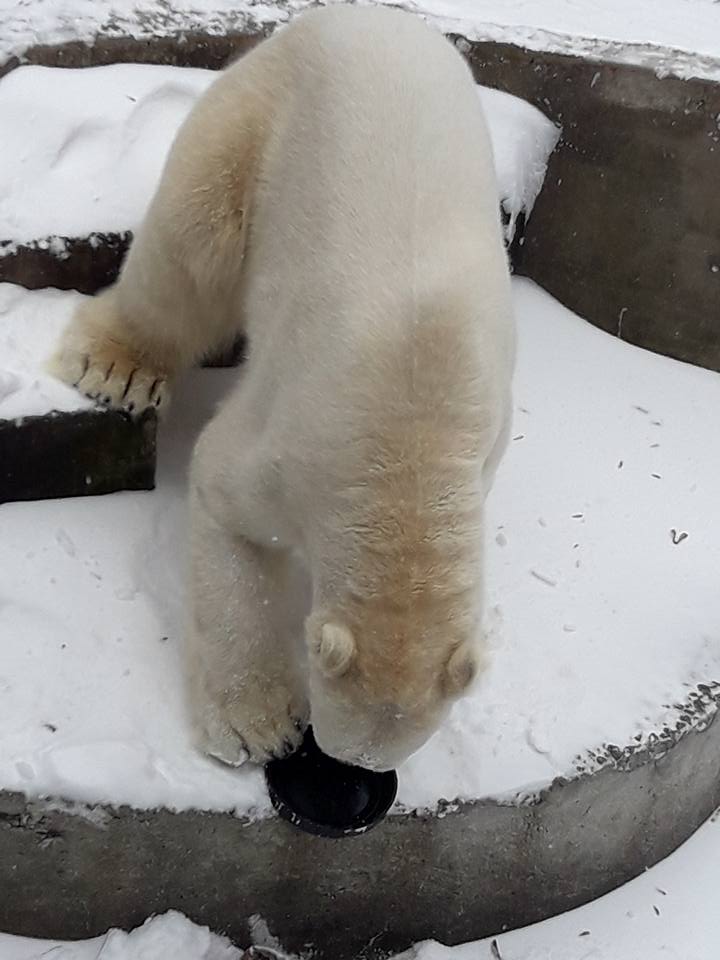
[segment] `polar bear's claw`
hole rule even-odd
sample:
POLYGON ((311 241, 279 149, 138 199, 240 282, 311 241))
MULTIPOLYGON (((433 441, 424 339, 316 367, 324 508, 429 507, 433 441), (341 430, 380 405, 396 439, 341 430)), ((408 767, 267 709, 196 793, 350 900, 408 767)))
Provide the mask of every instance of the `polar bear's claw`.
POLYGON ((166 405, 169 397, 168 375, 165 371, 154 367, 145 359, 140 360, 116 339, 103 337, 97 332, 90 334, 71 324, 55 354, 48 364, 49 371, 59 379, 72 386, 89 398, 104 406, 120 409, 137 416, 149 408, 158 409, 166 405))

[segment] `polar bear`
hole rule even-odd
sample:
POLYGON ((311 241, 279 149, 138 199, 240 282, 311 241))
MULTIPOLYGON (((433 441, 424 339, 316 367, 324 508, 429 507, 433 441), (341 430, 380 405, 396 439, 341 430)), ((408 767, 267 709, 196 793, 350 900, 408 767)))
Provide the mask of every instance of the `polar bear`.
POLYGON ((54 372, 92 397, 135 413, 165 404, 176 372, 246 331, 250 355, 234 389, 196 443, 190 474, 192 581, 187 665, 194 711, 203 750, 226 763, 262 762, 296 748, 310 719, 320 748, 338 759, 373 769, 394 768, 427 741, 482 666, 483 505, 509 431, 514 340, 508 267, 502 238, 492 152, 473 80, 462 58, 444 38, 411 14, 387 9, 334 6, 305 13, 223 73, 195 106, 176 138, 157 191, 116 284, 79 308, 53 361, 54 372), (293 560, 301 556, 311 580, 311 609, 303 628, 291 630, 283 606, 293 560))

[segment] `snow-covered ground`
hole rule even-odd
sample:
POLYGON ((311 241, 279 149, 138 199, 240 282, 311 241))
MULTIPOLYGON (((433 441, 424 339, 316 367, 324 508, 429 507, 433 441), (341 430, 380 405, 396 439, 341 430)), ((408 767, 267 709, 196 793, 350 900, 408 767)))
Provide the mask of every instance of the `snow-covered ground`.
MULTIPOLYGON (((476 694, 458 707, 450 723, 402 769, 399 808, 432 807, 441 799, 523 795, 573 769, 588 747, 625 743, 677 718, 677 705, 697 682, 720 680, 720 596, 716 587, 720 542, 716 481, 720 465, 720 438, 716 426, 720 377, 617 342, 569 313, 527 280, 513 282, 521 336, 513 440, 489 504, 488 589, 494 663, 476 694)), ((271 813, 258 770, 225 771, 196 754, 190 743, 180 678, 184 559, 184 472, 192 440, 238 371, 204 371, 188 375, 162 433, 157 491, 152 493, 2 506, 0 518, 0 787, 83 802, 232 810, 261 817, 271 813)), ((0 83, 0 161, 27 172, 0 176, 0 216, 16 240, 48 235, 133 226, 143 211, 174 129, 208 79, 203 71, 153 73, 154 68, 135 68, 132 83, 148 82, 136 91, 119 69, 114 94, 103 84, 97 100, 81 90, 37 97, 39 77, 53 71, 17 72, 0 83), (121 152, 131 175, 111 190, 121 152), (32 98, 2 99, 27 81, 32 98), (78 204, 77 183, 95 204, 78 204), (152 160, 137 147, 152 143, 152 160)), ((720 952, 720 823, 710 822, 671 857, 635 881, 588 906, 538 925, 452 950, 433 944, 417 946, 412 960, 715 960, 720 952)), ((438 26, 467 34, 653 65, 658 70, 720 78, 720 4, 712 0, 495 0, 425 0, 407 5, 429 13, 438 26)), ((0 60, 32 43, 92 37, 99 27, 146 36, 194 23, 221 31, 251 14, 260 23, 277 18, 275 5, 227 0, 125 0, 0 0, 0 60)), ((75 396, 44 379, 38 365, 79 295, 0 285, 0 417, 76 407, 75 396)), ((172 913, 126 935, 118 931, 78 946, 0 937, 0 960, 237 960, 241 950, 172 913)), ((524 118, 502 142, 509 154, 499 163, 501 184, 517 203, 538 165, 527 152, 527 113, 507 99, 495 99, 500 117, 515 109, 524 118)), ((282 10, 295 11, 307 0, 288 0, 282 10)))
POLYGON ((60 412, 91 408, 94 403, 44 372, 41 362, 47 357, 69 319, 77 299, 74 295, 52 289, 38 291, 29 296, 21 286, 5 283, 0 285, 0 420, 9 420, 56 411, 60 412))
MULTIPOLYGON (((489 616, 495 650, 491 669, 475 694, 459 704, 447 725, 400 770, 399 806, 432 809, 439 801, 525 793, 575 769, 577 757, 608 742, 622 746, 678 717, 677 705, 697 682, 720 680, 720 594, 715 584, 720 560, 720 514, 716 502, 720 457, 716 412, 720 404, 720 376, 624 344, 580 320, 527 280, 516 279, 513 286, 520 331, 513 438, 489 503, 488 558, 489 616)), ((185 518, 184 473, 193 437, 237 371, 194 371, 176 392, 176 405, 162 431, 156 492, 6 505, 0 511, 0 731, 0 787, 82 801, 222 810, 265 817, 271 811, 261 775, 256 769, 227 770, 202 758, 192 747, 182 694, 180 656, 183 632, 185 518)), ((49 295, 11 290, 21 304, 49 295)), ((53 302, 76 299, 78 294, 55 292, 53 302)))
MULTIPOLYGON (((720 4, 715 0, 502 0, 378 0, 389 5, 402 6, 422 14, 441 29, 460 33, 470 38, 511 42, 534 50, 546 50, 620 62, 644 64, 662 73, 720 79, 720 4)), ((205 30, 215 34, 253 29, 288 18, 318 0, 173 0, 173 4, 157 0, 0 0, 0 64, 12 56, 21 56, 29 46, 91 39, 99 33, 147 38, 190 30, 205 30)))
MULTIPOLYGON (((68 237, 131 229, 139 224, 157 183, 172 139, 193 103, 218 74, 213 71, 150 65, 125 64, 85 69, 21 67, 0 80, 0 240, 31 241, 51 236, 68 237)), ((543 180, 548 157, 560 132, 535 107, 506 93, 478 87, 491 135, 499 177, 499 193, 512 224, 521 210, 529 214, 543 180)))
MULTIPOLYGON (((63 255, 62 237, 79 237, 105 232, 120 232, 137 227, 149 203, 174 134, 192 105, 217 75, 207 70, 131 64, 84 69, 21 67, 0 81, 0 239, 27 242, 49 237, 56 253, 63 255)), ((44 374, 38 359, 49 351, 73 309, 74 296, 50 290, 28 296, 19 288, 7 284, 0 288, 0 420, 92 406, 85 398, 44 374)), ((548 158, 560 132, 540 111, 523 101, 499 91, 477 87, 488 123, 498 172, 499 199, 508 215, 507 236, 511 239, 519 212, 529 215, 544 178, 548 158)), ((15 249, 12 242, 0 248, 0 256, 15 249)))
MULTIPOLYGON (((720 911, 718 907, 718 888, 720 884, 720 821, 710 821, 670 857, 633 881, 590 904, 544 922, 489 939, 452 948, 433 943, 421 944, 398 960, 716 960, 720 954, 720 911)), ((176 913, 153 919, 128 937, 117 931, 85 943, 61 945, 0 935, 0 960, 240 960, 242 951, 228 944, 224 938, 212 936, 206 929, 194 927, 176 913)))

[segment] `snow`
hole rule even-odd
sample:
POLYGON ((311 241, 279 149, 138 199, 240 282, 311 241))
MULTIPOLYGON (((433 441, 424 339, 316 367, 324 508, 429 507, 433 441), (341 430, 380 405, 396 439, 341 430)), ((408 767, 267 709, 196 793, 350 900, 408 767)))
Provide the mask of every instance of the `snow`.
POLYGON ((494 89, 477 86, 491 139, 500 199, 509 219, 506 229, 506 241, 511 242, 514 236, 517 217, 522 212, 528 220, 545 178, 549 158, 561 133, 539 110, 521 99, 494 89))
MULTIPOLYGON (((720 559, 720 526, 713 483, 720 467, 720 442, 713 417, 720 397, 720 377, 622 344, 582 322, 525 279, 513 281, 520 329, 514 437, 488 507, 488 585, 493 664, 477 692, 457 708, 450 723, 402 769, 398 809, 434 808, 440 799, 518 798, 571 771, 589 746, 627 743, 678 717, 676 705, 696 683, 720 678, 719 600, 714 575, 720 559)), ((194 371, 182 387, 162 435, 157 492, 4 506, 0 512, 0 727, 0 785, 37 797, 61 795, 69 802, 229 810, 259 818, 271 813, 259 770, 228 771, 198 756, 190 742, 181 681, 185 556, 184 472, 193 438, 237 372, 194 371)), ((208 72, 134 66, 82 71, 90 84, 71 71, 18 70, 0 84, 0 236, 18 240, 130 228, 141 218, 175 129, 212 76, 208 72)), ((462 947, 420 944, 404 960, 715 960, 720 935, 717 890, 720 874, 720 823, 715 819, 657 867, 596 902, 540 924, 462 947)), ((650 65, 659 72, 720 79, 720 5, 712 0, 543 0, 424 0, 410 4, 443 29, 545 49, 650 65)), ((147 0, 0 0, 0 61, 34 43, 91 38, 99 29, 148 37, 199 23, 215 32, 279 18, 274 5, 226 0, 147 0)), ((0 419, 91 405, 40 372, 40 364, 80 295, 56 291, 28 292, 4 283, 0 287, 0 419)), ((239 948, 172 911, 127 934, 117 930, 85 943, 59 944, 0 935, 0 960, 240 960, 239 948)), ((556 133, 530 107, 493 91, 480 91, 489 117, 501 189, 513 225, 519 210, 531 210, 556 133)), ((290 0, 290 11, 308 4, 290 0)))
POLYGON ((107 934, 89 941, 62 944, 57 942, 42 941, 0 934, 0 960, 241 960, 242 954, 228 939, 211 933, 207 928, 195 925, 179 913, 172 911, 162 916, 148 919, 145 924, 128 934, 116 929, 110 930, 107 934))
POLYGON ((0 81, 0 129, 4 141, 0 160, 0 237, 24 242, 56 234, 65 237, 85 236, 96 231, 121 231, 139 224, 157 183, 174 134, 195 101, 217 76, 214 71, 132 64, 81 69, 26 67, 15 70, 0 81))
MULTIPOLYGON (((440 29, 460 33, 471 39, 513 43, 527 48, 649 66, 661 74, 720 79, 720 5, 714 0, 605 0, 476 0, 380 0, 388 5, 402 5, 419 13, 440 29)), ((316 0, 175 0, 171 5, 163 0, 9 0, 0 0, 0 63, 23 54, 30 46, 83 40, 90 43, 97 34, 150 39, 199 29, 218 36, 230 31, 251 32, 294 15, 298 11, 313 5, 316 0)))
MULTIPOLYGON (((0 740, 0 787, 91 803, 104 799, 144 807, 237 809, 241 814, 269 812, 261 771, 249 769, 240 776, 200 756, 191 741, 183 700, 179 658, 183 629, 184 575, 184 469, 199 422, 210 414, 216 390, 237 374, 233 371, 197 371, 162 437, 158 495, 122 493, 107 497, 4 505, 0 519, 0 646, 0 724, 9 723, 0 740)), ((75 300, 77 294, 58 294, 75 300)))
POLYGON ((717 960, 720 940, 720 912, 717 907, 717 893, 720 880, 720 821, 709 821, 675 853, 630 883, 585 906, 546 921, 479 942, 451 948, 432 943, 420 945, 401 960, 717 960))
POLYGON ((458 33, 469 39, 511 43, 528 49, 649 67, 660 76, 670 75, 720 80, 720 7, 715 0, 555 0, 412 0, 402 5, 426 16, 443 31, 458 33))
POLYGON ((43 372, 42 363, 49 354, 68 320, 79 295, 49 289, 28 294, 22 287, 3 282, 0 286, 0 421, 44 414, 52 410, 63 412, 91 408, 94 404, 76 392, 43 372))
POLYGON ((492 668, 474 696, 460 702, 450 723, 401 770, 401 801, 408 807, 432 806, 437 797, 452 799, 523 793, 573 769, 573 758, 604 743, 626 746, 634 736, 676 719, 675 704, 688 693, 685 685, 720 678, 720 602, 714 578, 720 556, 720 516, 715 501, 713 474, 720 466, 720 437, 710 418, 720 396, 720 376, 632 347, 581 321, 528 280, 513 281, 520 336, 512 440, 489 502, 488 591, 496 649, 492 668), (673 543, 672 530, 689 533, 679 544, 673 543))
MULTIPOLYGON (((634 348, 584 323, 527 280, 513 281, 520 336, 513 438, 490 499, 487 533, 488 603, 493 655, 491 668, 473 696, 458 705, 449 723, 400 770, 399 809, 433 809, 443 800, 526 796, 558 775, 572 774, 578 757, 607 743, 623 746, 678 718, 678 704, 698 682, 720 681, 720 595, 715 586, 720 557, 720 516, 716 502, 720 441, 714 416, 720 401, 720 375, 634 348)), ((158 488, 154 493, 123 493, 108 497, 5 505, 0 514, 0 693, 0 785, 34 797, 61 796, 70 801, 225 810, 261 818, 271 811, 258 769, 227 770, 197 754, 191 742, 181 682, 185 562, 185 469, 194 436, 238 371, 197 370, 178 386, 175 405, 161 431, 158 488)), ((28 301, 45 295, 25 292, 28 301)))
MULTIPOLYGON (((67 69, 30 66, 16 69, 0 81, 0 134, 4 143, 0 156, 0 239, 27 242, 50 236, 76 237, 98 232, 117 232, 137 227, 150 201, 175 132, 194 103, 216 77, 215 71, 163 66, 124 64, 84 69, 67 69)), ((491 132, 502 196, 513 224, 521 209, 529 213, 543 180, 548 156, 556 144, 559 130, 534 107, 515 97, 497 91, 479 88, 491 132)))
MULTIPOLYGON (((9 254, 17 241, 28 242, 51 236, 57 255, 64 252, 58 237, 86 236, 135 228, 142 218, 161 174, 163 162, 179 124, 217 74, 207 70, 132 64, 83 69, 22 67, 0 80, 0 133, 4 144, 0 156, 0 236, 14 241, 3 249, 9 254)), ((0 420, 89 408, 93 404, 45 374, 41 363, 51 352, 78 299, 76 295, 49 290, 29 295, 11 284, 0 284, 0 420)), ((560 131, 535 107, 500 91, 477 88, 487 118, 498 174, 499 198, 509 216, 506 236, 511 240, 520 211, 529 216, 544 178, 547 163, 560 131)))
MULTIPOLYGON (((598 960, 717 960, 717 946, 720 941, 720 912, 717 908, 717 892, 720 881, 720 821, 709 821, 675 853, 633 881, 594 902, 549 920, 478 942, 451 948, 432 942, 421 944, 395 960, 598 960)), ((175 913, 152 919, 128 936, 115 931, 92 941, 65 945, 0 935, 0 960, 201 960, 240 960, 241 951, 229 945, 225 938, 215 937, 175 913)))

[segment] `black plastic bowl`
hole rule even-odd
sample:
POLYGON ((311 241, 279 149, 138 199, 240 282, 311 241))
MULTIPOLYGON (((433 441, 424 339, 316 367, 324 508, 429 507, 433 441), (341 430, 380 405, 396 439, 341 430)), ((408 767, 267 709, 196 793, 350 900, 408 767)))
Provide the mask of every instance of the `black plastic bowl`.
POLYGON ((324 754, 317 745, 310 727, 299 749, 289 757, 269 762, 265 769, 266 781, 273 806, 281 817, 306 832, 323 837, 340 838, 366 833, 382 820, 395 800, 398 783, 396 773, 392 771, 379 773, 342 763, 324 754))

